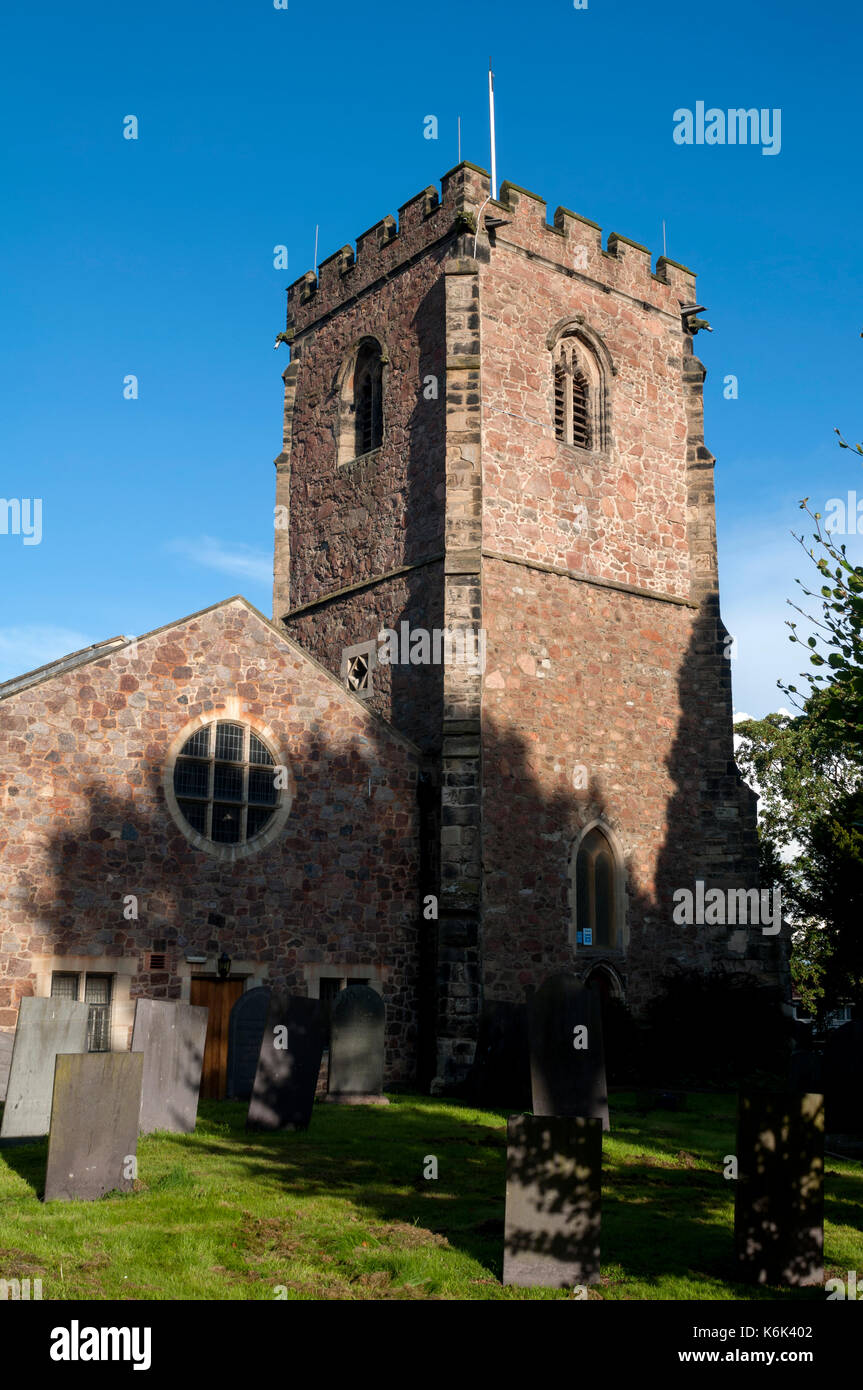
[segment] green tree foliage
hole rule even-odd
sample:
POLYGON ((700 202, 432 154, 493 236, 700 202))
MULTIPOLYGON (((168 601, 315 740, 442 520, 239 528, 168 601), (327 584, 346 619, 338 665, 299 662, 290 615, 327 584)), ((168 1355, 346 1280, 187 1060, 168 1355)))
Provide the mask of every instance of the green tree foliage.
POLYGON ((740 740, 736 755, 742 774, 760 792, 759 829, 762 882, 765 887, 782 887, 783 911, 793 926, 791 970, 807 1013, 820 1017, 846 999, 859 999, 863 932, 863 772, 846 746, 837 743, 835 722, 830 716, 831 692, 818 690, 808 701, 801 715, 777 713, 735 725, 740 740))
MULTIPOLYGON (((863 566, 850 561, 845 548, 804 498, 800 505, 814 523, 813 547, 808 549, 802 535, 795 537, 810 557, 823 582, 818 593, 797 580, 807 599, 821 601, 820 615, 791 604, 815 630, 803 640, 796 621, 789 621, 790 640, 808 649, 811 670, 801 674, 809 691, 778 682, 799 712, 796 716, 779 713, 735 726, 742 740, 736 757, 743 772, 761 793, 759 831, 764 885, 782 887, 785 911, 793 925, 792 974, 808 1011, 820 1017, 848 999, 863 1011, 863 566)), ((837 431, 840 446, 863 458, 863 445, 847 443, 837 431)))
MULTIPOLYGON (((818 548, 806 550, 824 582, 818 594, 797 580, 807 599, 821 598, 821 615, 815 616, 796 605, 791 604, 816 630, 804 640, 798 633, 798 623, 789 620, 792 641, 809 648, 809 662, 817 670, 800 673, 809 682, 810 694, 821 692, 825 697, 819 712, 829 736, 863 766, 863 565, 854 565, 848 558, 845 544, 837 544, 831 531, 821 527, 821 512, 811 512, 806 497, 799 505, 816 525, 812 538, 818 548)), ((852 450, 863 457, 863 446, 849 444, 839 435, 840 447, 852 450)), ((795 685, 784 686, 780 681, 780 688, 791 697, 800 693, 795 685)), ((806 551, 803 535, 795 537, 806 551)))

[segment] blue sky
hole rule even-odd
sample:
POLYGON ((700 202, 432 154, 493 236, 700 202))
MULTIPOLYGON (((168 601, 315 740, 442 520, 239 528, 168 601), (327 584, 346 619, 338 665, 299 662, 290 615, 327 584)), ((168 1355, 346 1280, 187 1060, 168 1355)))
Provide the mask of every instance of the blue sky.
MULTIPOLYGON (((9 0, 0 37, 4 276, 2 497, 42 498, 42 540, 0 534, 0 679, 116 633, 138 634, 239 591, 269 613, 275 454, 280 450, 283 349, 272 351, 284 319, 284 287, 312 266, 316 223, 322 259, 440 176, 457 162, 456 120, 462 116, 462 156, 488 168, 486 65, 491 51, 496 75, 499 174, 599 222, 660 252, 665 218, 670 256, 694 268, 714 332, 696 339, 706 367, 706 439, 718 459, 716 474, 723 614, 739 642, 733 670, 736 708, 759 716, 782 702, 775 680, 801 669, 783 626, 796 575, 808 578, 808 562, 789 534, 805 520, 796 503, 863 494, 861 461, 835 444, 834 426, 855 440, 863 437, 860 267, 859 57, 863 20, 851 0, 817 8, 794 0, 668 8, 621 0, 476 3, 469 5, 290 1, 286 11, 267 1, 72 5, 9 0), (674 111, 707 107, 781 109, 781 148, 771 157, 754 146, 678 145, 673 141, 674 111), (288 247, 289 269, 273 269, 273 247, 288 247), (138 117, 138 140, 123 139, 124 116, 138 117), (738 377, 738 400, 723 399, 725 375, 738 377), (123 381, 137 375, 139 399, 124 400, 123 381), (423 138, 428 114, 438 117, 438 140, 423 138)), ((861 557, 863 539, 849 535, 849 554, 861 557)))

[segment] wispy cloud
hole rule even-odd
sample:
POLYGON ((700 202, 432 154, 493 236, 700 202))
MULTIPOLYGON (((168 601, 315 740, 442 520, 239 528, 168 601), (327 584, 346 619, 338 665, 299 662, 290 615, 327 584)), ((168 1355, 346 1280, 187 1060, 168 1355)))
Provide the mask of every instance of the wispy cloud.
POLYGON ((5 681, 86 647, 99 639, 74 629, 69 629, 58 626, 33 624, 0 629, 0 681, 5 681))
POLYGON ((272 584, 273 566, 272 555, 241 543, 227 544, 212 537, 204 536, 196 538, 178 538, 167 543, 167 550, 182 555, 193 563, 204 567, 250 580, 256 584, 268 586, 272 584))

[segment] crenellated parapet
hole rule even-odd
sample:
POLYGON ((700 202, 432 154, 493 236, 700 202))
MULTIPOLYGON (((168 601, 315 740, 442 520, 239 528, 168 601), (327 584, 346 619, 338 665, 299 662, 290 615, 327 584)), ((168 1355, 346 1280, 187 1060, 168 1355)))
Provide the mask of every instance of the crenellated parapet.
POLYGON ((694 303, 696 274, 684 265, 660 255, 653 270, 650 249, 621 234, 610 232, 603 247, 603 229, 595 222, 567 208, 558 206, 550 222, 544 198, 506 180, 501 186, 498 199, 491 199, 489 173, 477 166, 464 161, 442 177, 440 190, 430 185, 399 206, 397 218, 387 214, 357 238, 355 247, 347 244, 320 262, 316 273, 309 270, 287 289, 287 337, 292 341, 317 322, 431 248, 461 233, 478 231, 477 242, 482 252, 497 246, 513 246, 564 269, 577 276, 676 316, 682 303, 694 303))
POLYGON ((465 229, 465 216, 475 215, 488 192, 488 175, 477 166, 464 162, 442 177, 440 192, 434 185, 427 187, 398 207, 398 219, 388 214, 358 237, 355 249, 346 245, 318 265, 318 274, 308 271, 288 288, 287 329, 289 338, 293 338, 330 313, 366 290, 381 278, 390 275, 436 244, 465 229))
POLYGON ((694 302, 696 276, 689 268, 662 256, 657 259, 655 272, 652 268, 652 255, 648 248, 619 233, 610 232, 603 248, 603 230, 599 224, 564 207, 558 207, 549 222, 546 201, 538 195, 511 183, 503 182, 498 200, 490 200, 482 215, 483 231, 487 226, 491 245, 515 246, 532 255, 564 268, 574 275, 641 300, 652 307, 677 316, 681 302, 694 302))

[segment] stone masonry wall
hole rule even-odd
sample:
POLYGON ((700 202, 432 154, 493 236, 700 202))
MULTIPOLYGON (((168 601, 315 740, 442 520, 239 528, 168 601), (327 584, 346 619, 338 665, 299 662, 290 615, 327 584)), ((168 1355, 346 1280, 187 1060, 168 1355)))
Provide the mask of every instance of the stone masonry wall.
POLYGON ((554 968, 588 969, 601 958, 614 968, 634 1008, 643 1006, 672 960, 706 967, 719 959, 777 981, 782 975, 782 948, 756 931, 730 933, 674 926, 670 893, 702 876, 710 886, 758 886, 754 801, 733 764, 730 669, 719 611, 711 453, 704 447, 701 392, 703 374, 681 320, 681 304, 695 302, 695 277, 664 259, 652 275, 648 251, 612 234, 604 251, 599 227, 560 208, 550 228, 542 200, 505 184, 494 215, 507 223, 489 233, 490 257, 481 263, 483 420, 483 620, 489 648, 483 699, 483 984, 488 996, 519 998, 554 968), (606 817, 628 871, 628 939, 625 952, 578 947, 571 942, 570 855, 577 833, 600 815, 606 817), (552 346, 563 324, 576 324, 593 344, 606 382, 609 446, 586 452, 555 439, 552 346), (585 769, 587 788, 573 786, 575 768, 585 769))
POLYGON ((370 963, 379 968, 387 1011, 387 1081, 411 1081, 415 1056, 418 959, 418 754, 241 600, 234 600, 0 700, 0 793, 3 810, 0 846, 0 1029, 14 1028, 19 998, 34 992, 38 959, 52 956, 136 958, 132 994, 179 998, 178 963, 186 951, 207 951, 215 942, 235 958, 262 963, 265 979, 307 994, 310 972, 332 966, 350 970, 370 963), (281 835, 265 848, 227 864, 188 843, 168 810, 162 783, 168 748, 198 714, 246 720, 266 734, 290 773, 293 802, 281 835), (146 975, 144 958, 156 939, 167 943, 167 970, 146 975), (138 898, 139 920, 124 920, 124 899, 131 893, 138 898), (216 931, 207 921, 213 911, 226 923, 216 931))

